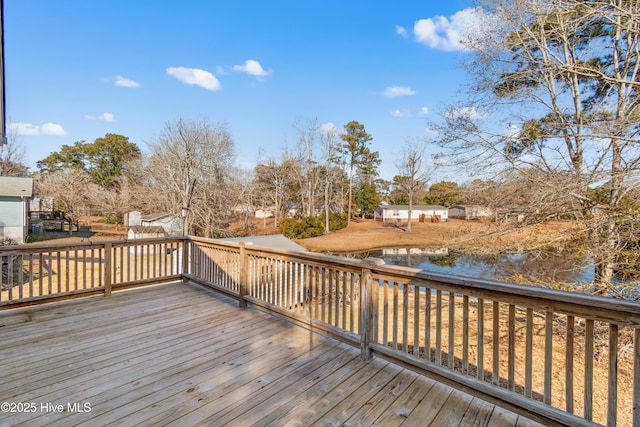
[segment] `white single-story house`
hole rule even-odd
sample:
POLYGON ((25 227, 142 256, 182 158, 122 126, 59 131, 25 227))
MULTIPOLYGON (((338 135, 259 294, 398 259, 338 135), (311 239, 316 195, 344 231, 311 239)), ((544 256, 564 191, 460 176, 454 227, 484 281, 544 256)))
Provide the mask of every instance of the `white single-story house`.
POLYGON ((275 207, 269 207, 265 208, 262 208, 256 209, 254 214, 256 219, 257 218, 269 218, 274 217, 275 207))
POLYGON ((166 213, 157 213, 145 215, 142 215, 140 211, 131 211, 125 214, 124 222, 126 227, 130 230, 133 226, 154 227, 162 227, 167 236, 178 236, 183 234, 183 228, 184 220, 182 217, 166 213))
POLYGON ((476 205, 457 205, 449 207, 449 218, 455 218, 469 220, 484 220, 492 218, 495 216, 495 211, 491 208, 486 206, 476 205))
POLYGON ((0 241, 3 242, 9 241, 24 244, 28 233, 28 217, 29 201, 33 196, 33 178, 11 177, 0 177, 0 241))
MULTIPOLYGON (((443 206, 429 205, 417 205, 412 206, 411 221, 430 222, 448 221, 448 208, 443 206)), ((379 205, 374 212, 374 219, 384 222, 406 222, 409 218, 409 205, 379 205)))

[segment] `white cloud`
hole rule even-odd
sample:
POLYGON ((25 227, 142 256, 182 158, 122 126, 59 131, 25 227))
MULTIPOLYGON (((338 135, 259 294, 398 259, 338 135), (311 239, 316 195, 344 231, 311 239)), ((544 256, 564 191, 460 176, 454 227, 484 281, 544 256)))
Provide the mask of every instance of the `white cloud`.
POLYGON ((8 123, 7 126, 9 133, 25 136, 39 136, 43 135, 62 136, 68 135, 67 133, 60 124, 46 123, 42 125, 36 125, 29 123, 8 123))
POLYGON ((114 122, 115 120, 114 115, 111 113, 106 112, 99 116, 86 115, 83 117, 87 120, 98 120, 108 122, 114 122))
POLYGON ((111 113, 104 112, 99 118, 99 120, 105 121, 108 122, 113 122, 114 120, 114 115, 111 113))
POLYGON ((391 86, 386 89, 382 94, 384 97, 394 97, 414 95, 417 93, 415 91, 408 87, 395 86, 391 86))
POLYGON ((173 77, 186 84, 191 85, 196 85, 208 90, 213 91, 221 89, 221 86, 217 78, 210 72, 202 69, 181 67, 168 67, 166 71, 168 75, 173 77))
POLYGON ((334 123, 330 122, 323 124, 320 126, 320 130, 323 134, 328 135, 336 135, 338 132, 338 128, 334 123))
POLYGON ((432 18, 422 19, 415 22, 414 27, 414 34, 416 41, 435 49, 448 51, 465 50, 463 42, 467 35, 472 34, 479 30, 482 19, 488 15, 479 8, 467 8, 454 14, 450 17, 438 16, 432 18))
POLYGON ((412 114, 406 109, 398 109, 391 111, 391 113, 390 113, 392 117, 412 117, 412 114))
POLYGON ((429 110, 428 107, 422 107, 419 112, 418 114, 421 116, 425 116, 429 114, 429 110))
POLYGON ((238 71, 245 72, 250 75, 259 76, 266 76, 271 74, 271 70, 264 70, 259 62, 251 59, 244 61, 244 65, 234 65, 233 68, 234 71, 238 71))
POLYGON ((137 82, 129 79, 122 76, 115 76, 114 78, 114 82, 115 86, 124 87, 135 88, 140 87, 140 83, 137 82))
POLYGON ((401 36, 406 38, 408 35, 407 31, 404 27, 397 25, 396 24, 395 30, 396 28, 396 33, 401 36))

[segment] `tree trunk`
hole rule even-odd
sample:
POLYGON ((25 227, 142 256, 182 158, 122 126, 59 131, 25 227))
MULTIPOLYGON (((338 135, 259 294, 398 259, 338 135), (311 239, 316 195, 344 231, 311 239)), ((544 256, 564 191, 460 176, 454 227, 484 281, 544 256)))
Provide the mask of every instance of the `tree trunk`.
POLYGON ((597 252, 593 255, 595 272, 594 273, 594 294, 606 296, 611 285, 615 273, 616 255, 618 249, 617 228, 616 220, 610 217, 602 224, 598 224, 592 232, 600 235, 595 237, 591 241, 595 241, 600 240, 600 244, 597 247, 597 252))

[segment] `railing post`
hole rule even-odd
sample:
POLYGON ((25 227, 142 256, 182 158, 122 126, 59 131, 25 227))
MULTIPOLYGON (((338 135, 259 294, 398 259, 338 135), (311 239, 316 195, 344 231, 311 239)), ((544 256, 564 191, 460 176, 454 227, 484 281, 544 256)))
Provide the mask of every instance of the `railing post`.
POLYGON ((104 296, 110 296, 112 291, 112 243, 105 243, 104 249, 105 253, 104 260, 104 296))
POLYGON ((633 413, 632 418, 632 425, 636 426, 640 425, 640 328, 634 328, 634 339, 633 343, 634 347, 633 370, 633 392, 632 399, 633 403, 632 408, 633 413))
POLYGON ((361 297, 360 318, 360 335, 361 359, 366 361, 372 359, 372 353, 369 344, 377 340, 378 317, 378 300, 379 290, 376 282, 373 277, 371 269, 366 267, 373 267, 384 264, 382 260, 373 258, 363 259, 363 267, 361 273, 361 288, 360 293, 361 297))
POLYGON ((239 293, 239 306, 242 308, 246 308, 247 304, 245 298, 244 298, 247 294, 249 270, 249 261, 244 241, 239 243, 240 251, 240 274, 238 287, 239 293))
POLYGON ((185 236, 182 239, 182 268, 181 275, 183 283, 189 282, 186 276, 189 270, 189 241, 185 236))

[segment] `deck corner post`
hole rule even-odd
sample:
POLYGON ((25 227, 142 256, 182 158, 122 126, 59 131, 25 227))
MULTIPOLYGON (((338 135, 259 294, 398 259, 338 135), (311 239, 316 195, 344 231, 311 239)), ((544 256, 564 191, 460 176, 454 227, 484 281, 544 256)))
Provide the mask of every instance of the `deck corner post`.
POLYGON ((181 264, 182 262, 181 275, 182 280, 185 285, 188 281, 187 274, 189 270, 189 241, 187 237, 182 237, 182 255, 181 264))
POLYGON ((104 250, 105 251, 104 258, 104 296, 110 296, 112 291, 112 243, 105 243, 104 250))
POLYGON ((378 296, 377 287, 370 267, 374 267, 383 263, 383 261, 376 259, 367 259, 363 261, 363 266, 361 274, 361 296, 360 319, 360 335, 361 359, 366 361, 372 359, 372 352, 369 344, 376 341, 376 333, 378 325, 378 296))
POLYGON ((246 308, 247 304, 246 303, 245 296, 247 295, 248 277, 248 263, 249 261, 246 249, 245 242, 239 243, 240 251, 240 271, 238 288, 239 294, 238 296, 239 300, 239 308, 246 308))
POLYGON ((632 426, 640 426, 640 328, 635 327, 634 330, 634 339, 633 344, 634 348, 633 377, 633 395, 632 399, 633 403, 632 409, 633 413, 632 418, 632 426))

